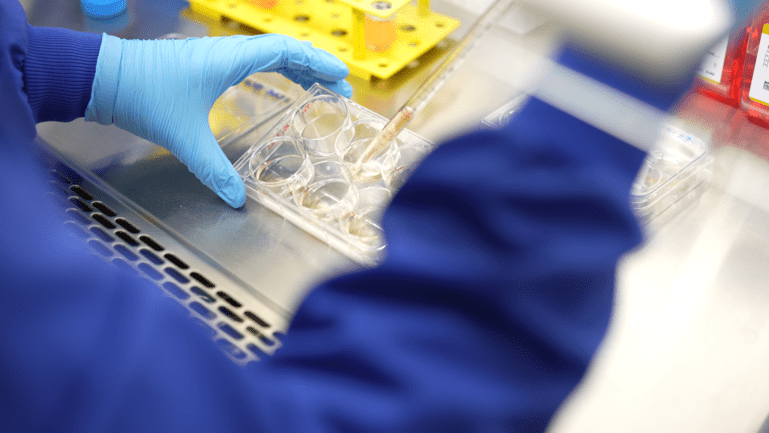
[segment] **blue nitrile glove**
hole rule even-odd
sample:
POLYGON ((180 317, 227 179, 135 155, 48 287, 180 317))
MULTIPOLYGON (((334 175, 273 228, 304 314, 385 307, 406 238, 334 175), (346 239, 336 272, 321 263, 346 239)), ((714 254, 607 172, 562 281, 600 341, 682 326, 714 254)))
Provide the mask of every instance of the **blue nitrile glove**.
POLYGON ((105 34, 102 39, 90 101, 84 119, 106 125, 113 124, 165 148, 177 157, 203 182, 231 206, 237 208, 246 202, 245 188, 242 180, 220 148, 209 127, 208 116, 214 101, 229 87, 237 84, 254 72, 278 72, 306 88, 316 82, 346 97, 351 97, 352 89, 344 79, 349 73, 347 66, 329 53, 283 35, 240 36, 178 40, 125 40, 105 34))

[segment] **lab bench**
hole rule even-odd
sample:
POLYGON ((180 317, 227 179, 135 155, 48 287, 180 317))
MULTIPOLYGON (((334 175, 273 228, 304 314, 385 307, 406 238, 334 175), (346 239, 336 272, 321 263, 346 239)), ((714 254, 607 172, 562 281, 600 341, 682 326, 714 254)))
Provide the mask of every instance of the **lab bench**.
MULTIPOLYGON (((737 110, 695 95, 682 102, 675 112, 677 121, 708 144, 714 161, 709 183, 691 203, 645 225, 645 243, 619 263, 615 315, 608 334, 587 376, 555 419, 549 431, 556 433, 588 431, 760 432, 769 411, 769 271, 769 167, 767 131, 748 122, 737 110)), ((200 183, 178 160, 163 149, 119 129, 79 120, 67 123, 38 124, 39 139, 50 163, 50 188, 72 220, 67 225, 109 261, 150 278, 185 306, 237 363, 250 362, 277 350, 300 301, 318 282, 362 266, 250 198, 242 209, 232 209, 200 183)), ((557 30, 547 22, 522 34, 504 26, 496 28, 467 58, 464 65, 407 128, 436 144, 479 126, 480 120, 520 94, 519 86, 536 57, 551 50, 557 39, 557 30)), ((244 32, 237 23, 209 20, 191 13, 183 1, 128 0, 129 12, 118 20, 96 21, 84 17, 76 0, 60 1, 54 9, 49 1, 24 1, 30 23, 148 39, 174 33, 189 36, 224 35, 244 32)), ((391 118, 452 47, 479 12, 467 2, 433 1, 431 7, 463 23, 453 35, 388 79, 349 78, 354 90, 352 101, 384 117, 391 118)), ((225 153, 234 163, 250 149, 248 140, 224 146, 225 153)), ((248 133, 257 138, 273 126, 271 116, 248 133)), ((285 87, 286 97, 298 98, 303 91, 285 87)))

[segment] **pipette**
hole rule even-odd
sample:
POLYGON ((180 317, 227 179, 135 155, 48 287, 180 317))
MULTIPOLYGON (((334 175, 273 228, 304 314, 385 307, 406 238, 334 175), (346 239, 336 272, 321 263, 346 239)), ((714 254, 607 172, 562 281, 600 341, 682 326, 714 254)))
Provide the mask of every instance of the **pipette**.
POLYGON ((356 164, 359 166, 365 163, 373 156, 377 154, 390 144, 411 119, 425 107, 432 98, 459 67, 467 54, 511 6, 515 0, 496 0, 473 25, 467 34, 420 87, 371 142, 356 164))

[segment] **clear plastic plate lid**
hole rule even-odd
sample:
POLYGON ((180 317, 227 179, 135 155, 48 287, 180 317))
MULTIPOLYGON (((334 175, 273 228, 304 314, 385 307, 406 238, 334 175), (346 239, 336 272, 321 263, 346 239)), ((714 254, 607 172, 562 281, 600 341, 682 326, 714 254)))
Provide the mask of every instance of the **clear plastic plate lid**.
POLYGON ((661 132, 660 139, 648 154, 631 189, 631 202, 634 208, 647 220, 653 218, 676 202, 690 194, 690 192, 709 179, 712 173, 712 166, 713 158, 709 153, 709 148, 705 142, 689 133, 673 125, 666 125, 661 132))

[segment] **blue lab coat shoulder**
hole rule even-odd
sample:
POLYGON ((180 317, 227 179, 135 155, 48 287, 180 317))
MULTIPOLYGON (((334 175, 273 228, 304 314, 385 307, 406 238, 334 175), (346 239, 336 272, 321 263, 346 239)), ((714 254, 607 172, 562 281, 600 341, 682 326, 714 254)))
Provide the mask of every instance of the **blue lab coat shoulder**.
MULTIPOLYGON (((629 189, 644 156, 641 152, 576 119, 533 98, 511 124, 502 130, 478 132, 447 142, 426 159, 395 198, 383 221, 390 250, 382 266, 338 277, 313 289, 299 309, 281 349, 273 356, 244 367, 236 366, 215 347, 206 333, 154 285, 135 276, 123 274, 87 252, 82 240, 69 234, 42 191, 46 176, 28 157, 36 121, 66 120, 84 115, 100 36, 29 26, 17 1, 0 0, 0 82, 3 98, 0 131, 1 260, 0 341, 0 420, 7 431, 225 431, 318 432, 543 431, 559 405, 580 381, 610 322, 617 260, 641 241, 640 230, 628 205, 629 189), (68 77, 66 89, 56 88, 56 75, 68 77)), ((574 53, 561 59, 586 72, 596 72, 594 62, 574 53)))

